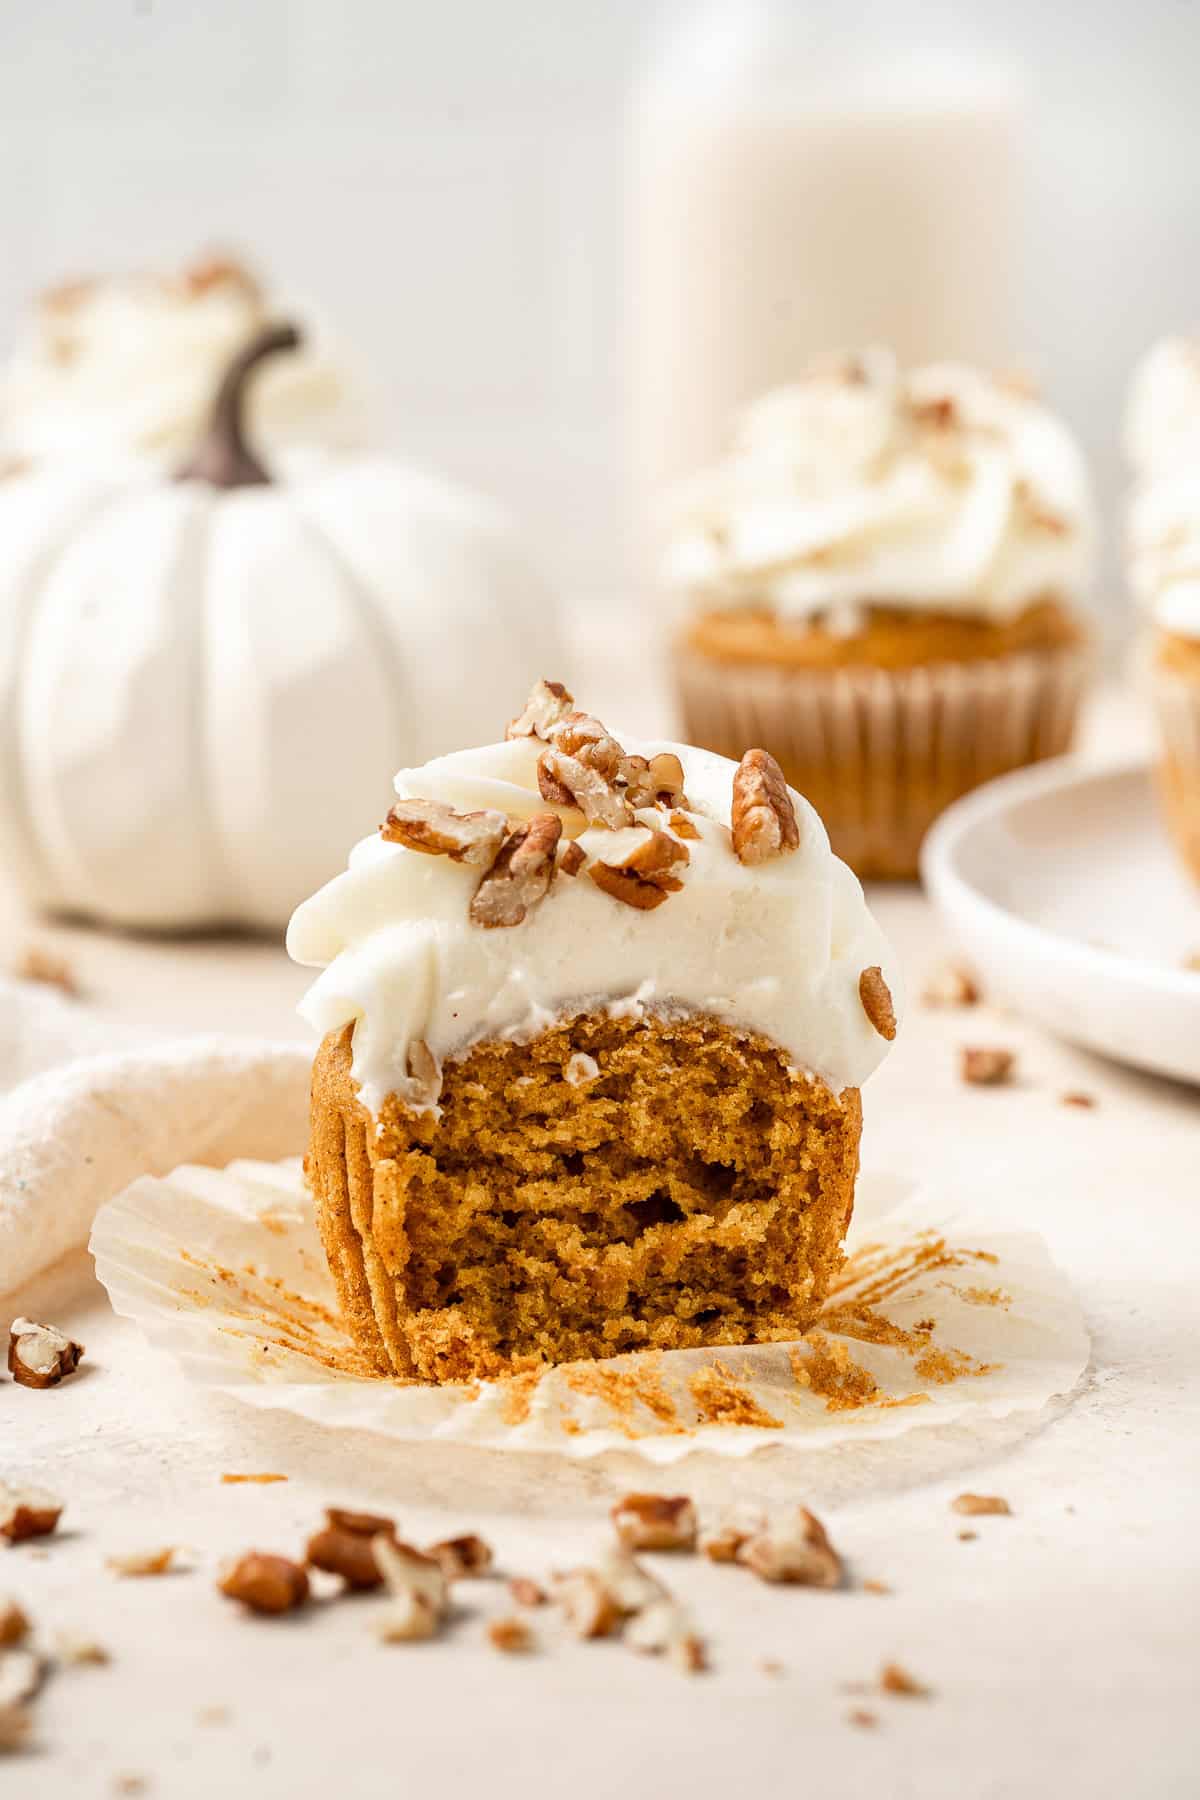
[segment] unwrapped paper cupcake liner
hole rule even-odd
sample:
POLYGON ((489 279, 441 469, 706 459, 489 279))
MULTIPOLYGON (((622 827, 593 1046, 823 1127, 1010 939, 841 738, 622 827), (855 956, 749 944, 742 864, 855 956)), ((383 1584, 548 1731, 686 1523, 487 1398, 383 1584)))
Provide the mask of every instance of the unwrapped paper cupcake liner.
POLYGON ((859 1215, 848 1245, 848 1261, 816 1328, 797 1343, 636 1354, 471 1385, 434 1386, 371 1375, 342 1324, 299 1163, 237 1163, 222 1171, 185 1166, 166 1179, 140 1179, 100 1211, 91 1239, 96 1268, 115 1309, 176 1360, 188 1378, 260 1409, 278 1409, 335 1430, 367 1430, 404 1442, 440 1441, 585 1459, 622 1449, 664 1466, 700 1449, 735 1458, 777 1443, 806 1449, 895 1437, 921 1427, 1033 1412, 1074 1389, 1088 1362, 1089 1341, 1078 1302, 1039 1238, 948 1221, 935 1203, 913 1199, 879 1217, 882 1181, 860 1180, 859 1215))
POLYGON ((828 830, 834 851, 863 877, 914 877, 922 839, 937 816, 959 797, 998 775, 1065 752, 1070 744, 1090 667, 1090 653, 1082 648, 1046 649, 972 661, 929 664, 895 670, 855 667, 820 670, 729 664, 682 645, 675 661, 685 737, 737 761, 749 746, 765 747, 780 763, 790 783, 816 807, 828 830))
POLYGON ((1164 814, 1176 846, 1190 870, 1200 881, 1200 681, 1158 664, 1149 670, 1149 685, 1158 725, 1162 753, 1158 765, 1158 784, 1164 814))

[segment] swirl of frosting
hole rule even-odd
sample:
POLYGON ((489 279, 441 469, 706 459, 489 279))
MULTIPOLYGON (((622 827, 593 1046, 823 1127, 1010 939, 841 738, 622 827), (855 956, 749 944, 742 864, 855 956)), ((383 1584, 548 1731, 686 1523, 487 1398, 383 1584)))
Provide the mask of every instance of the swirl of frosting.
POLYGON ((902 375, 889 351, 873 350, 816 361, 795 384, 767 394, 742 415, 730 454, 717 468, 680 488, 670 506, 673 534, 666 560, 666 581, 701 609, 743 607, 771 610, 784 621, 826 616, 852 628, 858 607, 873 604, 1006 620, 1041 598, 1073 602, 1086 587, 1091 568, 1092 507, 1082 455, 1062 423, 1018 387, 959 364, 932 365, 902 375))
POLYGON ((1127 569, 1134 596, 1162 630, 1200 640, 1200 338, 1172 337, 1151 348, 1132 378, 1126 421, 1126 447, 1137 477, 1126 520, 1127 569))
MULTIPOLYGON (((625 1016, 680 1008, 712 1014, 724 1023, 763 1034, 836 1092, 862 1083, 888 1049, 865 1013, 859 985, 863 970, 879 965, 899 1006, 901 983, 897 961, 867 908, 859 881, 833 854, 817 813, 794 794, 800 844, 794 852, 749 866, 734 856, 730 826, 734 763, 684 745, 623 741, 631 753, 649 758, 672 751, 683 764, 690 827, 680 888, 653 911, 628 907, 585 877, 557 873, 544 900, 517 926, 488 930, 470 921, 468 909, 481 872, 443 855, 426 855, 374 836, 355 846, 347 870, 299 907, 288 930, 288 949, 295 961, 324 969, 302 1002, 301 1013, 322 1035, 356 1020, 352 1067, 366 1105, 376 1111, 389 1091, 415 1099, 408 1077, 410 1047, 422 1039, 440 1062, 484 1038, 529 1035, 558 1019, 605 1007, 625 1016)), ((545 744, 521 738, 453 754, 397 775, 400 796, 436 801, 461 810, 489 809, 517 821, 551 809, 538 793, 537 762, 545 744)), ((568 809, 559 814, 586 856, 600 858, 620 833, 588 827, 568 809)), ((637 822, 671 834, 667 814, 652 807, 636 813, 637 822)))
MULTIPOLYGON (((177 456, 193 448, 209 417, 217 386, 233 356, 278 310, 244 268, 226 259, 210 259, 171 277, 143 274, 72 281, 42 295, 25 324, 0 387, 0 436, 7 454, 32 461, 145 453, 177 456)), ((269 446, 303 441, 342 446, 362 436, 358 405, 335 356, 316 331, 310 343, 263 369, 248 397, 249 420, 255 440, 269 446)))

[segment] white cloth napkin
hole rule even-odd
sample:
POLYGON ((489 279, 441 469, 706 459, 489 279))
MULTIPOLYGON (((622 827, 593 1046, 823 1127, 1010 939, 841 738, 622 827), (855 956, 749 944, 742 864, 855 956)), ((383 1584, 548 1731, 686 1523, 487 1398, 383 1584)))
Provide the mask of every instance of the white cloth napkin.
POLYGON ((0 1293, 10 1292, 86 1239, 98 1207, 141 1174, 165 1175, 184 1162, 222 1165, 240 1156, 275 1160, 303 1150, 311 1053, 302 1045, 222 1036, 163 1041, 113 1025, 103 1015, 44 988, 0 979, 0 1293))

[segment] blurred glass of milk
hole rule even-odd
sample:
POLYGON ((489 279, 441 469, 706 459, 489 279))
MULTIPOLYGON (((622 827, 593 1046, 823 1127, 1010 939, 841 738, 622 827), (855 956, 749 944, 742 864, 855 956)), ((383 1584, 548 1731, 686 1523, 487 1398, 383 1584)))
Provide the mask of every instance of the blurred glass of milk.
POLYGON ((1013 71, 984 54, 914 46, 912 11, 870 7, 868 29, 854 7, 784 0, 726 0, 706 7, 684 5, 657 41, 634 95, 630 168, 630 315, 636 503, 644 524, 665 484, 704 466, 723 448, 734 412, 758 393, 789 380, 808 357, 825 350, 875 343, 891 344, 904 362, 955 356, 1003 367, 1018 356, 1016 244, 1021 106, 1013 71), (907 45, 894 30, 901 10, 907 15, 907 45))

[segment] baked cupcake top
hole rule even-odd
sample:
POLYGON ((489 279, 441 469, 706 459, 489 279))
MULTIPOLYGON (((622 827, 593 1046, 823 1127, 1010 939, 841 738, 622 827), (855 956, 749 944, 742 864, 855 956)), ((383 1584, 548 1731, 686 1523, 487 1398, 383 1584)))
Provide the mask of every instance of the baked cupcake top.
POLYGON ((295 961, 325 969, 302 1002, 301 1013, 322 1035, 355 1021, 353 1072, 366 1105, 375 1112, 391 1091, 412 1107, 436 1106, 441 1062, 483 1038, 529 1036, 558 1019, 603 1008, 622 1016, 678 1010, 705 1013, 767 1037, 836 1092, 861 1084, 881 1060, 895 1032, 899 969, 851 871, 834 857, 817 813, 786 785, 776 763, 762 751, 750 751, 740 764, 683 745, 616 739, 556 684, 541 683, 503 741, 437 759, 396 776, 397 802, 379 833, 354 847, 347 870, 296 910, 286 940, 295 961))
MULTIPOLYGON (((7 454, 28 459, 111 456, 114 451, 179 454, 193 447, 207 420, 216 388, 233 355, 265 324, 277 316, 276 305, 246 268, 229 259, 215 257, 194 263, 175 275, 143 273, 72 280, 42 294, 31 309, 0 387, 0 438, 7 454)), ((309 332, 301 349, 263 369, 248 400, 255 440, 269 444, 289 441, 348 442, 360 435, 361 422, 344 373, 318 333, 309 332)))
POLYGON ((1126 425, 1126 444, 1136 482, 1125 525, 1129 582, 1137 599, 1163 631, 1200 640, 1200 336, 1167 338, 1149 352, 1135 372, 1131 386, 1126 425))
POLYGON ((795 623, 820 619, 835 629, 853 630, 865 605, 968 615, 1004 622, 1039 600, 1077 601, 1086 587, 1091 568, 1092 512, 1084 461, 1068 430, 1023 387, 957 364, 931 365, 902 374, 889 351, 873 349, 816 360, 793 385, 769 393, 744 412, 724 462, 679 489, 670 507, 672 538, 666 560, 667 581, 701 609, 755 608, 795 623))

